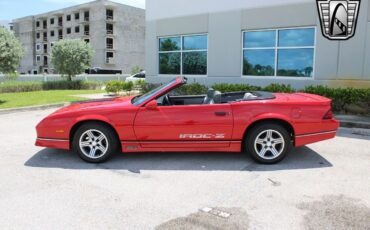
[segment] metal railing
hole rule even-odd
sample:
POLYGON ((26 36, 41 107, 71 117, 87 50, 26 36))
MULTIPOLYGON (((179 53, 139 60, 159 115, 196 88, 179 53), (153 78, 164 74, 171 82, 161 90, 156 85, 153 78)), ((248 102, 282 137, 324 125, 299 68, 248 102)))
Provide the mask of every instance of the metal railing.
POLYGON ((113 49, 113 44, 107 44, 106 47, 108 49, 113 49))
POLYGON ((111 35, 113 35, 113 30, 108 30, 107 29, 106 34, 111 35))
POLYGON ((84 35, 88 35, 86 36, 90 35, 90 32, 89 31, 84 31, 84 35))

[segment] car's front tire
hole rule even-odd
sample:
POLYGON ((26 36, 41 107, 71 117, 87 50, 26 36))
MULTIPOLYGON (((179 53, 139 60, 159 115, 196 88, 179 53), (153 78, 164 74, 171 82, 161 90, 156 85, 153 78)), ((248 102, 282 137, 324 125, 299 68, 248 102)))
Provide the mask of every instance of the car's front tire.
POLYGON ((291 139, 289 134, 287 130, 282 126, 278 124, 274 123, 264 123, 256 126, 249 132, 245 141, 246 149, 250 154, 254 160, 260 163, 267 164, 272 164, 276 163, 280 161, 285 157, 291 146, 291 139))
POLYGON ((107 160, 117 151, 118 147, 118 142, 116 137, 114 133, 111 128, 103 124, 95 122, 90 122, 82 125, 78 128, 74 135, 73 140, 73 150, 85 161, 91 163, 101 163, 107 160))

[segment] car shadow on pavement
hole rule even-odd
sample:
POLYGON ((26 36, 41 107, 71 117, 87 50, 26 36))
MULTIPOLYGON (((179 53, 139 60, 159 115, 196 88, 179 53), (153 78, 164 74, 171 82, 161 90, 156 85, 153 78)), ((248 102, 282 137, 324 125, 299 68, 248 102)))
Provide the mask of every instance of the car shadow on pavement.
POLYGON ((127 170, 134 173, 140 173, 141 170, 166 170, 203 171, 266 171, 289 170, 306 169, 332 167, 332 164, 315 151, 307 147, 301 147, 292 150, 283 161, 274 165, 264 165, 256 163, 246 154, 242 153, 133 153, 117 154, 106 163, 98 164, 90 164, 83 161, 75 154, 69 151, 50 149, 43 149, 30 158, 24 165, 30 167, 51 168, 74 169, 92 170, 95 169, 118 170, 127 170))

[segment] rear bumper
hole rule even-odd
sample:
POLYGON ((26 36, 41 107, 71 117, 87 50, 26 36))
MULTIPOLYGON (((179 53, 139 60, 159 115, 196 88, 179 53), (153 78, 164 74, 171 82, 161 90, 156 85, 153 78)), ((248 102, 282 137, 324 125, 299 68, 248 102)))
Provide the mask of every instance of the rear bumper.
POLYGON ((326 120, 321 123, 320 125, 316 124, 315 123, 315 127, 320 131, 308 133, 298 134, 295 137, 295 141, 294 146, 298 147, 317 142, 333 138, 336 136, 337 130, 339 127, 339 123, 338 121, 334 119, 329 119, 331 120, 326 120))
POLYGON ((61 139, 55 139, 41 138, 37 138, 36 141, 35 145, 41 147, 53 148, 60 149, 70 150, 70 142, 69 140, 61 139))

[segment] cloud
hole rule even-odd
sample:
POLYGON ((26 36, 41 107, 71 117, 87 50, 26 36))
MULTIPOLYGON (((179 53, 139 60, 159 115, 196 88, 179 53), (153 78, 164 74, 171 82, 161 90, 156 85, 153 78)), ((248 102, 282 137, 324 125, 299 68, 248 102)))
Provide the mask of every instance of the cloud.
MULTIPOLYGON (((143 8, 145 8, 145 0, 113 0, 111 1, 115 2, 132 6, 143 8)), ((44 0, 45 2, 57 4, 80 4, 88 2, 90 2, 93 0, 44 0)))

